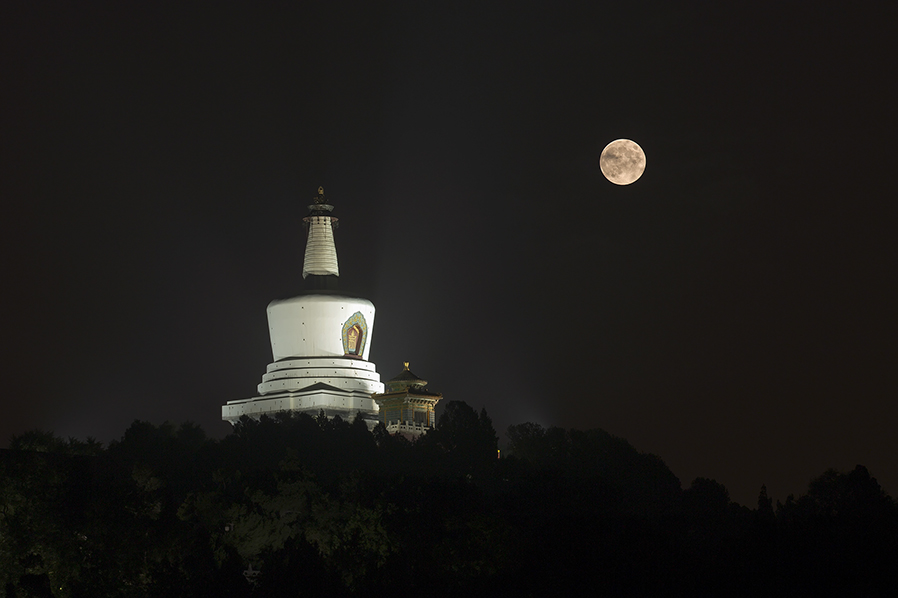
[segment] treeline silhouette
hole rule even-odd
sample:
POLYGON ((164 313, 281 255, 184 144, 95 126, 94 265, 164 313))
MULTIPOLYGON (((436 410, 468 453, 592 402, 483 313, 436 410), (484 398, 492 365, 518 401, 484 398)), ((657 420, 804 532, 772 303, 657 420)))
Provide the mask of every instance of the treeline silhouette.
POLYGON ((94 441, 62 440, 47 432, 30 432, 14 438, 0 460, 0 580, 6 596, 459 596, 463 595, 754 596, 883 595, 894 588, 898 569, 898 506, 861 465, 847 474, 829 470, 811 482, 805 495, 774 505, 762 487, 754 510, 732 503, 724 485, 698 477, 686 490, 658 456, 638 452, 626 441, 601 430, 567 430, 526 423, 508 428, 512 455, 497 459, 497 437, 488 414, 457 401, 448 403, 436 428, 414 443, 387 433, 382 424, 370 432, 364 422, 289 414, 244 420, 222 441, 208 439, 198 426, 134 422, 119 440, 105 448, 94 441))

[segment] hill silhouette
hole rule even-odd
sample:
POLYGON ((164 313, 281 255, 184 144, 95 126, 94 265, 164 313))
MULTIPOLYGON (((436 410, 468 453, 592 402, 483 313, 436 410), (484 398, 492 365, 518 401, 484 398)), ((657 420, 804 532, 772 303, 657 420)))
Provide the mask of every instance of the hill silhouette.
POLYGON ((370 433, 364 421, 291 414, 242 420, 224 440, 210 440, 198 426, 135 422, 107 448, 93 441, 64 440, 37 430, 14 438, 0 460, 0 580, 6 596, 288 596, 540 595, 577 592, 595 595, 691 595, 784 596, 825 594, 876 595, 889 586, 898 564, 898 507, 862 465, 847 473, 827 471, 811 482, 806 494, 774 505, 762 487, 755 510, 732 503, 724 485, 699 477, 684 489, 659 456, 646 454, 602 430, 567 430, 526 423, 509 427, 510 455, 497 460, 497 436, 487 413, 450 401, 435 430, 413 443, 377 427, 370 433))

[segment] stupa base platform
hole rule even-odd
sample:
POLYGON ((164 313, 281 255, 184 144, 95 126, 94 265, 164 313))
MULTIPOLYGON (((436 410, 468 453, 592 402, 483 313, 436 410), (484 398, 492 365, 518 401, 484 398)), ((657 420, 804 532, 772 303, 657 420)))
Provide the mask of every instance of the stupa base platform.
POLYGON ((366 393, 348 392, 319 383, 300 391, 272 393, 263 396, 231 401, 222 407, 222 419, 234 425, 243 415, 256 419, 264 415, 273 416, 277 413, 289 411, 306 413, 315 418, 323 411, 327 417, 332 418, 337 415, 350 423, 360 412, 370 430, 377 424, 378 406, 366 393))

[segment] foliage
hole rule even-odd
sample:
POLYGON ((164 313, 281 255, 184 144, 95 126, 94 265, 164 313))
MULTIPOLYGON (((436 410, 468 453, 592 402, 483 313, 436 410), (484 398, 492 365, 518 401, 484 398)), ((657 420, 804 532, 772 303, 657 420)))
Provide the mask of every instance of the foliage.
POLYGON ((413 444, 379 426, 370 433, 364 421, 288 414, 241 421, 223 441, 209 440, 198 426, 135 422, 106 449, 93 441, 62 440, 45 431, 18 435, 0 460, 0 582, 8 596, 225 596, 368 595, 555 594, 664 595, 669 594, 802 595, 837 592, 873 594, 898 571, 898 507, 863 466, 847 473, 827 471, 810 483, 807 494, 774 506, 763 487, 754 511, 732 503, 725 487, 713 480, 698 477, 684 491, 663 461, 602 430, 567 430, 524 423, 508 429, 511 457, 496 460, 497 438, 488 415, 452 401, 434 431, 413 444))

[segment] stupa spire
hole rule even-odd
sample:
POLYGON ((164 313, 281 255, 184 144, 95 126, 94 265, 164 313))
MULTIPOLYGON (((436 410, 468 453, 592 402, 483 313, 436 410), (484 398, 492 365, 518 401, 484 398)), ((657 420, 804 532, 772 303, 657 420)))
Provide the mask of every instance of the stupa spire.
POLYGON ((308 206, 310 214, 303 219, 304 225, 308 232, 308 236, 303 265, 303 278, 316 277, 339 277, 339 268, 334 240, 333 231, 338 227, 338 219, 330 215, 334 207, 325 200, 323 187, 319 187, 318 194, 313 200, 313 204, 308 206))

